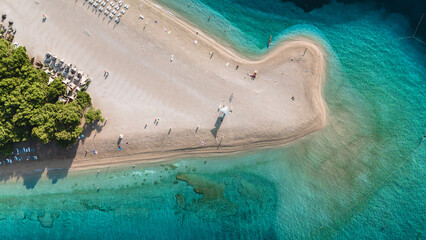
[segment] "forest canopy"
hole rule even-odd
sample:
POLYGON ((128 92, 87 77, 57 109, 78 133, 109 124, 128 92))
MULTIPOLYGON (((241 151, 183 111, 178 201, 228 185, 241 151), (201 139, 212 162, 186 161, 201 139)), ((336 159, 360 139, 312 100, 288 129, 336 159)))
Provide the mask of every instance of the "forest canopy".
MULTIPOLYGON (((0 41, 0 153, 7 154, 11 152, 13 143, 33 139, 37 140, 43 143, 47 143, 55 141, 62 146, 66 146, 74 142, 82 132, 81 122, 84 114, 87 108, 91 107, 91 98, 87 92, 79 92, 76 101, 69 103, 58 102, 58 97, 66 94, 66 86, 61 82, 61 78, 56 78, 52 83, 48 84, 49 77, 47 73, 37 69, 32 65, 24 47, 20 47, 16 48, 4 39, 0 41)), ((101 120, 100 111, 94 116, 90 113, 90 122, 97 120, 101 120)))

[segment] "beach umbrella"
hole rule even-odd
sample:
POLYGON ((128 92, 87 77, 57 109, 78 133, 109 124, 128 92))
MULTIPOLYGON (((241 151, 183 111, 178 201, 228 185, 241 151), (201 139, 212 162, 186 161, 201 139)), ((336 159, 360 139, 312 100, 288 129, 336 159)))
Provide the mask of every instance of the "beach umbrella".
POLYGON ((227 114, 228 110, 228 106, 226 106, 222 108, 221 107, 220 112, 222 112, 224 115, 227 114))

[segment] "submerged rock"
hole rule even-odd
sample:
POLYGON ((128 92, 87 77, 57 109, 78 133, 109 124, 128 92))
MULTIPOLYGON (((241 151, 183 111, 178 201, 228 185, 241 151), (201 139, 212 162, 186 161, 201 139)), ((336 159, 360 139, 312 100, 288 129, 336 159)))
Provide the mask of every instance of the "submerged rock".
POLYGON ((47 228, 52 228, 55 218, 56 220, 59 216, 59 214, 53 213, 46 213, 42 216, 38 216, 37 218, 40 223, 42 227, 47 228))
POLYGON ((33 221, 37 221, 38 219, 37 220, 38 216, 37 213, 33 212, 31 212, 29 219, 29 220, 33 221))
POLYGON ((194 174, 180 174, 176 176, 176 179, 184 181, 189 185, 193 187, 193 191, 197 194, 202 195, 202 196, 198 201, 194 199, 191 201, 185 201, 182 195, 176 197, 177 203, 177 207, 184 210, 193 211, 200 217, 204 219, 213 219, 219 216, 225 217, 236 214, 238 211, 238 205, 228 199, 224 196, 225 184, 217 182, 205 177, 194 174), (183 209, 182 206, 186 207, 183 209))

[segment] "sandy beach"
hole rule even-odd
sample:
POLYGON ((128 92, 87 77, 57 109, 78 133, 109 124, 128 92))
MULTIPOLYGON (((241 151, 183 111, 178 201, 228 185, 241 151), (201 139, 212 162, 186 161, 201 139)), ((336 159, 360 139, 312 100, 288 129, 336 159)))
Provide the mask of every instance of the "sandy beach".
MULTIPOLYGON (((123 1, 131 6, 123 16, 120 23, 116 24, 85 1, 49 0, 28 1, 20 0, 2 0, 0 4, 0 10, 12 20, 17 31, 15 41, 26 47, 29 56, 43 61, 45 53, 49 52, 76 66, 94 79, 88 89, 95 107, 101 110, 107 122, 87 127, 85 139, 66 149, 48 149, 52 145, 36 147, 41 159, 65 159, 66 165, 74 170, 145 162, 160 161, 186 156, 206 156, 210 154, 226 154, 278 146, 299 139, 326 126, 326 106, 322 96, 322 88, 325 72, 324 53, 316 42, 302 38, 281 43, 259 59, 254 60, 241 55, 217 42, 195 27, 151 2, 138 0, 123 1), (214 128, 220 114, 218 105, 228 105, 230 110, 218 127, 214 128), (117 150, 120 133, 125 137, 120 141, 121 151, 117 150), (47 22, 42 22, 42 14, 47 15, 47 22), (247 74, 258 73, 254 80, 247 74), (104 71, 109 71, 109 76, 105 79, 104 71), (160 119, 158 124, 154 124, 155 119, 160 119), (99 154, 93 155, 95 149, 99 154)), ((58 161, 52 167, 63 167, 65 161, 58 161)), ((38 168, 35 162, 31 167, 38 168)))

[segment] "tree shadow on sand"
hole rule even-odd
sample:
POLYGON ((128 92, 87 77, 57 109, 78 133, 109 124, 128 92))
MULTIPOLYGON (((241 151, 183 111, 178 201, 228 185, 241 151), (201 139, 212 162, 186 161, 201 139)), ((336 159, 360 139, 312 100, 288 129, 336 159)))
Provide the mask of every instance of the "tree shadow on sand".
POLYGON ((91 124, 87 123, 84 124, 83 129, 84 129, 82 133, 83 136, 80 140, 83 145, 87 139, 92 137, 93 138, 95 138, 97 134, 101 132, 104 126, 106 125, 107 121, 105 121, 102 125, 99 121, 95 121, 95 122, 91 124), (93 136, 92 135, 93 133, 93 136))
POLYGON ((13 178, 23 179, 23 185, 28 189, 33 189, 44 173, 55 184, 58 180, 67 176, 69 169, 76 154, 79 142, 71 146, 64 148, 59 146, 55 143, 43 144, 36 141, 25 141, 14 145, 13 154, 5 157, 0 157, 1 164, 0 167, 0 181, 5 182, 13 178), (31 149, 31 152, 25 152, 25 149, 31 149), (7 163, 7 159, 12 160, 12 163, 7 163))
POLYGON ((6 182, 14 178, 23 179, 23 185, 28 189, 33 189, 45 172, 46 176, 54 185, 61 179, 66 178, 77 152, 78 147, 84 143, 85 138, 90 137, 94 133, 95 135, 100 132, 105 124, 101 125, 95 123, 93 124, 85 124, 83 132, 84 137, 80 139, 77 139, 76 143, 64 148, 59 146, 55 143, 42 144, 42 143, 32 140, 15 144, 13 148, 13 154, 5 157, 0 155, 0 181, 6 182), (8 158, 13 163, 7 163, 8 158))

